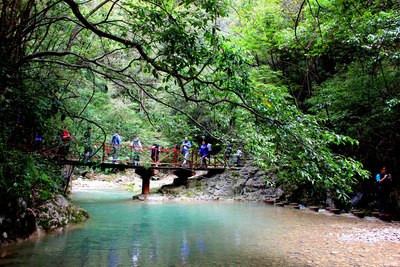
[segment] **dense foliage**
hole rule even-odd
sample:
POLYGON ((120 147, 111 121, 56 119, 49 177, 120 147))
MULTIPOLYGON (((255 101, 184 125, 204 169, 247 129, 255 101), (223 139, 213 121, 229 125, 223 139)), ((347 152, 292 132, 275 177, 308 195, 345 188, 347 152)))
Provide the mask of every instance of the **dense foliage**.
POLYGON ((79 143, 87 126, 93 127, 96 142, 108 141, 115 129, 120 131, 125 142, 139 135, 145 143, 159 142, 168 145, 178 142, 187 135, 196 140, 203 136, 219 144, 234 143, 236 147, 243 147, 256 164, 279 175, 281 183, 309 187, 313 191, 329 195, 346 202, 355 185, 369 174, 353 157, 368 164, 375 160, 397 159, 393 153, 400 142, 394 130, 399 129, 399 16, 396 4, 348 0, 333 1, 261 0, 255 1, 175 0, 129 1, 74 1, 8 0, 2 2, 0 37, 0 88, 1 92, 0 191, 3 200, 32 197, 31 191, 40 192, 40 199, 63 187, 63 179, 59 177, 57 164, 44 164, 49 160, 31 152, 36 134, 44 135, 47 146, 55 145, 57 132, 67 127, 79 143), (384 145, 384 152, 377 154, 376 145, 384 145))
POLYGON ((399 16, 399 4, 392 1, 281 1, 261 0, 252 2, 240 1, 239 13, 234 24, 240 37, 236 38, 240 46, 245 47, 254 55, 256 67, 267 66, 279 73, 295 103, 302 111, 311 114, 316 114, 321 124, 338 133, 349 136, 359 141, 359 146, 342 147, 335 150, 355 157, 366 164, 370 170, 376 171, 383 165, 388 165, 393 172, 398 173, 398 157, 395 152, 399 149, 399 137, 396 133, 399 129, 399 36, 400 23, 399 16))
MULTIPOLYGON (((247 48, 254 57, 253 65, 258 74, 275 70, 284 88, 284 93, 290 95, 289 101, 304 113, 318 115, 310 117, 308 121, 317 120, 321 127, 319 132, 325 128, 353 139, 323 133, 324 142, 323 147, 329 147, 332 151, 346 155, 363 162, 369 170, 376 173, 380 167, 386 164, 395 176, 399 173, 398 164, 399 136, 395 133, 399 131, 399 104, 400 86, 398 77, 400 77, 399 62, 399 3, 390 1, 283 1, 259 0, 261 1, 238 1, 237 15, 227 22, 236 34, 234 39, 239 46, 247 48), (345 140, 349 141, 352 145, 342 145, 345 140)), ((309 160, 305 166, 298 160, 291 159, 289 164, 299 170, 320 177, 322 168, 308 167, 322 161, 309 160)), ((329 156, 322 160, 338 175, 345 167, 330 163, 336 156, 329 156)), ((356 167, 357 163, 346 162, 349 158, 338 157, 344 165, 356 167)), ((263 74, 261 84, 265 85, 272 77, 267 74, 263 74)), ((323 180, 328 183, 332 173, 323 171, 323 180)), ((301 153, 295 157, 306 159, 297 146, 293 150, 301 153)), ((311 127, 300 135, 306 138, 311 127)), ((341 183, 340 179, 334 179, 336 186, 341 183)), ((347 186, 352 178, 347 177, 345 182, 347 186)), ((318 151, 318 158, 326 153, 318 151)), ((301 174, 291 179, 298 180, 301 174)), ((279 167, 285 166, 280 162, 279 167)))

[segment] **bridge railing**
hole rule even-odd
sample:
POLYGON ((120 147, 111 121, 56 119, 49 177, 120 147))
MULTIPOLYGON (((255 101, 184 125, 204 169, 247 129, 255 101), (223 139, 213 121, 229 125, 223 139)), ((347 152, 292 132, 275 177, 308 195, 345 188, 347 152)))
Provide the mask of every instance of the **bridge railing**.
MULTIPOLYGON (((84 153, 85 147, 84 141, 80 141, 70 136, 64 136, 59 135, 49 138, 36 140, 36 138, 31 140, 30 144, 20 144, 15 140, 9 144, 29 152, 39 153, 45 156, 62 160, 79 161, 84 162, 89 161, 103 163, 112 163, 132 165, 136 163, 142 166, 148 165, 167 166, 183 166, 183 155, 179 149, 146 147, 136 147, 125 144, 120 145, 116 150, 110 143, 95 143, 90 145, 91 149, 91 153, 84 153), (140 160, 134 160, 137 156, 140 160)), ((208 168, 216 168, 229 167, 233 165, 232 160, 226 160, 223 153, 213 154, 205 160, 208 168)), ((198 168, 203 167, 201 157, 196 149, 191 149, 187 163, 184 167, 198 168)))
MULTIPOLYGON (((201 157, 196 149, 191 149, 187 163, 183 165, 183 155, 180 149, 145 147, 137 147, 124 144, 115 147, 108 143, 97 143, 92 146, 92 153, 84 155, 84 147, 76 145, 74 142, 63 144, 55 147, 43 149, 42 152, 52 157, 74 161, 108 163, 144 166, 171 167, 177 167, 200 168, 204 167, 201 157)), ((222 153, 211 155, 206 159, 206 164, 208 168, 220 168, 229 167, 229 164, 222 153)))
MULTIPOLYGON (((193 168, 197 168, 204 167, 202 161, 201 157, 198 153, 199 151, 195 149, 191 149, 187 163, 183 165, 184 158, 180 149, 145 147, 121 146, 116 149, 109 144, 105 144, 104 147, 102 162, 107 163, 133 164, 137 163, 137 164, 142 166, 145 165, 168 166, 176 167, 177 166, 185 166, 193 168), (117 156, 114 161, 113 155, 116 151, 117 156)), ((228 166, 228 165, 222 154, 215 154, 206 159, 206 166, 217 168, 228 166)))

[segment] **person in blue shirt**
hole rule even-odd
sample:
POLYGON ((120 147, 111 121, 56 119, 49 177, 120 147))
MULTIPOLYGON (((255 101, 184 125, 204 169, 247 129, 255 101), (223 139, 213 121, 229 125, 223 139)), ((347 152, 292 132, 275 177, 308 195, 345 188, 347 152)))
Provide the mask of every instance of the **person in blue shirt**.
POLYGON ((37 151, 41 150, 43 147, 44 140, 43 135, 36 133, 34 139, 34 150, 37 151))
POLYGON ((112 163, 115 164, 117 159, 118 151, 119 148, 122 143, 122 141, 118 131, 113 135, 111 142, 110 143, 112 147, 112 156, 113 158, 112 163))
POLYGON ((379 211, 381 214, 386 212, 387 210, 386 204, 387 204, 390 195, 392 178, 391 174, 387 174, 386 171, 386 167, 382 167, 380 171, 376 176, 377 190, 377 195, 378 205, 379 211))
POLYGON ((191 142, 188 139, 188 137, 185 137, 184 140, 181 145, 182 153, 184 157, 183 164, 186 164, 187 161, 189 156, 191 146, 191 142))
POLYGON ((207 164, 206 159, 208 155, 208 147, 205 142, 206 141, 202 141, 202 146, 201 144, 200 149, 198 153, 200 156, 201 154, 201 166, 199 167, 203 167, 207 168, 207 164))
POLYGON ((225 165, 228 166, 230 165, 230 160, 231 154, 233 150, 232 146, 230 145, 232 144, 228 144, 226 148, 226 150, 224 154, 224 157, 225 165))

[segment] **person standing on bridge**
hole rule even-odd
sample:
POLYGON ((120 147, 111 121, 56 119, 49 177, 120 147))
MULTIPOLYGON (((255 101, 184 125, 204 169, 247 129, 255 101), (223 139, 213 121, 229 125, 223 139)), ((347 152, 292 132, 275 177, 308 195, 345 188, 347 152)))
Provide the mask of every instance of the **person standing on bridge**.
POLYGON ((59 146, 58 151, 57 153, 60 160, 62 159, 66 160, 68 157, 70 147, 70 143, 72 139, 71 135, 67 127, 68 126, 64 126, 62 130, 59 133, 58 137, 57 137, 59 140, 59 146))
POLYGON ((191 146, 191 142, 188 139, 188 137, 185 137, 184 140, 181 145, 182 153, 184 157, 183 164, 186 164, 187 161, 189 156, 191 146))
POLYGON ((43 135, 42 135, 38 133, 36 133, 34 139, 34 150, 36 151, 40 151, 43 147, 44 140, 43 135))
POLYGON ((207 147, 208 150, 207 157, 209 161, 209 164, 211 164, 211 157, 212 149, 212 145, 213 144, 209 143, 208 142, 207 147))
POLYGON ((238 150, 237 151, 235 155, 236 156, 236 160, 235 162, 238 167, 241 162, 241 158, 243 154, 243 153, 240 149, 238 150))
POLYGON ((202 141, 202 143, 200 147, 200 149, 198 153, 200 156, 201 154, 201 163, 200 167, 203 168, 207 168, 207 164, 206 160, 209 152, 208 150, 208 146, 206 145, 205 141, 202 141))
POLYGON ((156 163, 158 162, 159 158, 159 154, 161 150, 159 144, 154 143, 150 150, 150 156, 153 162, 156 163))
POLYGON ((139 166, 140 157, 139 156, 139 152, 143 151, 140 139, 137 137, 135 138, 134 138, 131 145, 133 153, 133 165, 135 166, 139 166))
POLYGON ((92 127, 88 127, 86 133, 85 131, 84 135, 83 148, 84 146, 83 160, 85 163, 90 161, 93 154, 93 148, 91 142, 92 127))
POLYGON ((226 166, 230 167, 229 166, 229 164, 232 151, 233 150, 231 144, 228 144, 225 151, 224 157, 226 166))
POLYGON ((113 136, 110 143, 112 146, 112 155, 113 159, 112 163, 115 164, 117 159, 118 151, 119 148, 122 143, 122 141, 118 131, 116 131, 116 132, 113 136))

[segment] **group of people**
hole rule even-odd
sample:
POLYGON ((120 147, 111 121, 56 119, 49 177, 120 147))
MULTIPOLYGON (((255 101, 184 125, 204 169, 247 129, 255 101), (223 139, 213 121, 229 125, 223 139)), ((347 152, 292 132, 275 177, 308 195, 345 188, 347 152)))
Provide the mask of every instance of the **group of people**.
MULTIPOLYGON (((387 211, 387 205, 391 189, 392 176, 386 172, 386 167, 382 167, 376 176, 377 202, 379 211, 383 213, 387 211)), ((88 127, 83 136, 83 161, 88 163, 93 155, 92 134, 92 128, 88 127)), ((60 144, 57 155, 66 157, 69 150, 69 143, 72 138, 67 128, 65 127, 59 132, 58 137, 60 144)), ((227 165, 234 164, 240 164, 243 153, 240 149, 236 151, 236 153, 232 155, 233 151, 231 144, 227 144, 224 154, 224 159, 227 165)), ((212 151, 212 147, 211 143, 206 143, 203 139, 198 153, 201 157, 201 167, 207 168, 207 159, 210 160, 212 151)), ((186 165, 189 161, 190 152, 192 145, 187 136, 180 145, 176 144, 174 148, 176 151, 180 150, 183 156, 182 165, 186 165)), ((112 162, 114 165, 117 161, 118 151, 122 144, 122 140, 118 131, 113 136, 110 142, 111 148, 112 162)), ((133 166, 139 166, 139 155, 143 150, 143 149, 140 139, 137 137, 132 140, 131 146, 133 154, 133 166)), ((153 144, 150 150, 150 156, 153 162, 158 162, 161 149, 158 144, 153 144)), ((38 135, 35 138, 35 148, 41 149, 40 148, 43 142, 43 137, 38 135)))
MULTIPOLYGON (((141 141, 139 137, 135 137, 132 141, 130 146, 132 150, 132 154, 133 166, 139 166, 140 158, 140 154, 143 150, 143 145, 142 147, 141 141)), ((110 143, 112 148, 111 154, 113 159, 111 163, 115 164, 117 160, 118 150, 122 143, 122 140, 119 134, 119 132, 116 132, 113 136, 110 143)), ((160 145, 155 143, 150 147, 150 158, 151 158, 153 162, 158 162, 161 149, 160 145)))
MULTIPOLYGON (((139 156, 143 149, 140 139, 137 137, 132 140, 131 146, 133 153, 133 166, 139 166, 140 156, 139 156)), ((112 163, 116 163, 119 148, 122 143, 122 139, 117 131, 113 136, 110 143, 112 150, 110 153, 112 155, 113 159, 112 163)), ((183 157, 184 157, 183 164, 187 164, 189 153, 190 153, 191 143, 186 136, 181 146, 183 157)), ((161 150, 161 148, 159 144, 154 143, 150 149, 150 157, 153 162, 158 162, 159 158, 159 154, 161 150)), ((177 145, 174 147, 177 148, 177 145)))
POLYGON ((228 144, 224 155, 225 159, 225 161, 229 166, 229 162, 230 163, 238 165, 241 163, 241 158, 243 154, 243 153, 239 148, 233 156, 231 161, 231 157, 232 155, 233 149, 231 145, 232 144, 228 144))
MULTIPOLYGON (((184 137, 183 141, 180 145, 176 144, 174 147, 175 151, 180 151, 183 157, 182 165, 187 165, 189 162, 189 157, 192 146, 191 140, 189 141, 188 137, 184 137)), ((207 161, 209 161, 211 157, 212 149, 212 144, 203 140, 201 144, 200 148, 198 152, 201 158, 200 162, 200 167, 207 168, 207 161)), ((133 166, 139 166, 139 162, 140 160, 139 155, 143 150, 143 148, 140 139, 137 137, 132 140, 131 146, 133 153, 133 166)), ((113 159, 112 163, 116 163, 119 148, 122 143, 121 137, 117 131, 113 136, 110 143, 112 150, 110 153, 113 159)), ((158 162, 161 149, 161 147, 156 143, 151 146, 150 151, 150 156, 153 162, 158 162)), ((231 145, 229 143, 224 154, 224 158, 229 167, 233 150, 231 145)), ((241 150, 237 150, 236 154, 234 154, 234 163, 239 165, 243 153, 241 150)), ((85 152, 86 155, 86 149, 85 152)))
MULTIPOLYGON (((184 139, 181 145, 176 144, 174 148, 176 151, 180 149, 183 156, 183 160, 182 165, 186 165, 189 161, 190 150, 192 146, 191 141, 189 141, 188 137, 184 137, 184 139)), ((198 153, 201 157, 201 167, 207 168, 207 158, 210 159, 212 150, 212 145, 211 143, 205 144, 207 143, 203 140, 198 153)))
MULTIPOLYGON (((224 160, 229 168, 230 164, 234 164, 239 165, 241 162, 241 158, 243 154, 243 153, 239 148, 236 152, 232 157, 233 148, 232 148, 231 144, 228 144, 225 151, 224 156, 224 160)), ((201 167, 207 167, 207 159, 211 159, 212 146, 210 143, 206 144, 207 143, 203 140, 198 153, 201 157, 201 167)), ((186 136, 181 146, 182 148, 182 154, 184 155, 184 159, 183 164, 186 164, 188 157, 191 145, 191 144, 187 137, 186 136)))
MULTIPOLYGON (((92 127, 88 126, 83 135, 83 148, 82 159, 85 163, 90 162, 94 152, 94 147, 92 141, 92 127)), ((60 142, 58 152, 57 154, 63 155, 65 159, 69 152, 70 142, 72 140, 72 136, 66 127, 59 131, 58 138, 60 142)), ((107 153, 112 156, 112 163, 116 165, 119 150, 122 144, 122 138, 117 130, 113 135, 110 141, 110 149, 107 153)), ((180 151, 183 157, 182 165, 187 165, 189 162, 189 157, 192 146, 192 142, 185 136, 183 141, 180 145, 175 144, 174 148, 176 152, 180 151)), ((203 140, 200 146, 198 153, 201 158, 201 167, 207 168, 207 161, 210 161, 212 152, 212 144, 203 140)), ((228 144, 224 153, 224 159, 227 165, 234 164, 240 164, 241 159, 243 152, 239 149, 234 155, 232 145, 228 144)), ((144 150, 139 137, 135 137, 131 143, 133 166, 139 166, 140 153, 144 150)), ((154 143, 150 149, 150 157, 153 162, 158 162, 161 148, 158 144, 154 143)), ((37 138, 37 143, 42 142, 42 138, 37 138)))

